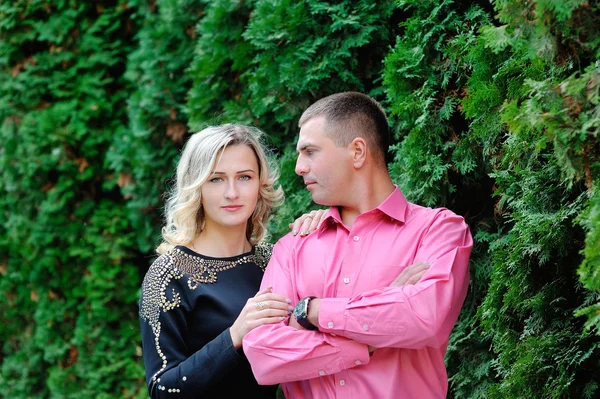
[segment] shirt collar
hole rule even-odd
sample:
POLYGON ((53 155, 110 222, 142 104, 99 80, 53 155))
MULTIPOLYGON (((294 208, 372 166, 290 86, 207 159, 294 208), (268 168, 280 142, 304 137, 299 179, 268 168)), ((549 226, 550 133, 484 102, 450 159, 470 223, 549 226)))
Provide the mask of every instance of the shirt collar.
MULTIPOLYGON (((375 208, 384 214, 404 224, 408 204, 407 200, 395 184, 395 188, 392 192, 380 205, 375 208)), ((318 229, 317 234, 318 237, 330 226, 334 224, 342 224, 338 206, 329 208, 322 221, 318 229)))
POLYGON ((388 216, 402 223, 405 223, 406 211, 408 206, 408 202, 398 187, 395 184, 395 188, 389 196, 376 208, 388 216))

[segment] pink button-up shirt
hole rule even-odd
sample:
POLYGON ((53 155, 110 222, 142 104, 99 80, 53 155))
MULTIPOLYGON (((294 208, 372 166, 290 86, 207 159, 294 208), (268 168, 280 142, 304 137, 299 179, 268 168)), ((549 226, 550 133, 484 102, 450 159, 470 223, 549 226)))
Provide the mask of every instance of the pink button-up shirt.
POLYGON ((281 384, 287 398, 377 398, 412 399, 445 398, 447 393, 447 377, 444 360, 449 335, 465 298, 469 282, 468 261, 472 245, 471 233, 463 218, 446 209, 429 209, 408 202, 397 188, 379 207, 358 216, 351 228, 343 225, 337 208, 331 208, 318 231, 302 239, 287 235, 276 244, 262 282, 262 288, 272 286, 274 291, 296 301, 308 295, 321 298, 318 331, 298 330, 287 325, 287 321, 261 326, 248 333, 243 340, 244 351, 260 384, 281 384), (400 287, 388 287, 405 267, 420 261, 429 263, 431 267, 417 284, 400 287), (378 348, 370 357, 367 345, 378 348))

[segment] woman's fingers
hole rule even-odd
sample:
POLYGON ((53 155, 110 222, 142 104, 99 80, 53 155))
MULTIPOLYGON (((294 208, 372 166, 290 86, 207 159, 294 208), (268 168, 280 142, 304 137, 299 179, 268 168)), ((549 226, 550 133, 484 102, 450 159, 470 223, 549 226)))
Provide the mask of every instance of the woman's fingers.
POLYGON ((286 313, 290 312, 295 308, 286 302, 276 301, 259 301, 254 304, 254 308, 259 312, 262 312, 271 310, 280 311, 286 313))
POLYGON ((302 225, 300 233, 301 236, 305 236, 316 230, 321 222, 325 213, 325 210, 314 210, 309 213, 307 219, 305 219, 302 225))
POLYGON ((301 237, 303 237, 309 234, 310 232, 310 226, 313 219, 310 215, 309 216, 305 218, 300 228, 300 230, 299 232, 301 237))
POLYGON ((259 319, 259 325, 265 324, 269 324, 281 322, 281 321, 285 320, 286 317, 284 316, 276 317, 270 317, 259 319))
POLYGON ((260 295, 258 294, 254 297, 255 301, 273 301, 280 302, 288 304, 291 304, 292 301, 288 298, 282 295, 270 292, 266 292, 268 293, 261 293, 260 295))
POLYGON ((288 225, 289 227, 292 231, 292 235, 297 235, 304 220, 304 218, 303 220, 304 215, 288 225))
POLYGON ((290 314, 290 310, 286 309, 271 308, 267 308, 257 312, 257 316, 260 318, 279 317, 283 316, 284 317, 288 316, 290 314))
POLYGON ((292 235, 298 235, 299 232, 302 236, 303 229, 308 227, 309 226, 304 224, 312 218, 309 214, 304 214, 299 217, 292 223, 288 226, 290 227, 292 231, 292 235))
POLYGON ((315 231, 319 226, 324 218, 325 214, 326 214, 326 210, 317 210, 312 212, 311 211, 312 216, 312 220, 310 225, 309 228, 309 232, 315 231))
POLYGON ((292 231, 292 234, 295 235, 305 236, 316 230, 322 220, 324 216, 326 211, 321 209, 322 210, 314 210, 308 213, 304 214, 299 217, 292 223, 288 225, 292 231))
POLYGON ((272 292, 272 287, 270 286, 264 289, 259 291, 255 294, 254 298, 256 298, 262 295, 267 294, 272 292))

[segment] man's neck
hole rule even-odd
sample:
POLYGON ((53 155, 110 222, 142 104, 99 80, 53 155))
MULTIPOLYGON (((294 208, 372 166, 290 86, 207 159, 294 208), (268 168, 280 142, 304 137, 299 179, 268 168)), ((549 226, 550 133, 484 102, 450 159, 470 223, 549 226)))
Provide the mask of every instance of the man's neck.
POLYGON ((211 224, 207 222, 202 231, 191 244, 191 249, 203 255, 214 257, 232 257, 249 251, 251 246, 246 237, 246 227, 225 227, 211 224))
POLYGON ((384 202, 395 189, 395 187, 389 177, 387 174, 365 179, 357 179, 356 184, 354 184, 352 189, 354 194, 352 196, 353 201, 350 204, 339 206, 340 216, 344 225, 351 227, 359 215, 378 207, 382 203, 384 202))

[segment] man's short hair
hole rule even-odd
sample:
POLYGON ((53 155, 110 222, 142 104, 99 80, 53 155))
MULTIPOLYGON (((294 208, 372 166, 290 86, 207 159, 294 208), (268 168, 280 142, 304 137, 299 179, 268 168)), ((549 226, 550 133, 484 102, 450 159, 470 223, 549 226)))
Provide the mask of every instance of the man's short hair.
POLYGON ((329 129, 329 135, 337 146, 344 147, 357 137, 363 137, 372 150, 375 158, 385 166, 388 161, 388 153, 390 138, 390 131, 387 117, 384 110, 376 100, 364 94, 357 92, 342 92, 325 97, 317 101, 305 110, 300 119, 298 124, 300 128, 310 119, 319 116, 324 116, 326 125, 329 129))

